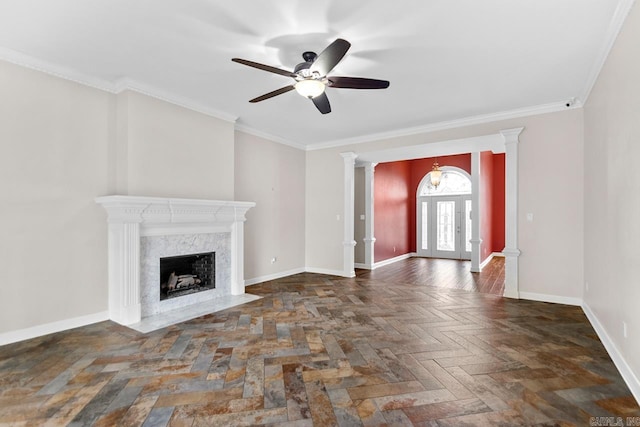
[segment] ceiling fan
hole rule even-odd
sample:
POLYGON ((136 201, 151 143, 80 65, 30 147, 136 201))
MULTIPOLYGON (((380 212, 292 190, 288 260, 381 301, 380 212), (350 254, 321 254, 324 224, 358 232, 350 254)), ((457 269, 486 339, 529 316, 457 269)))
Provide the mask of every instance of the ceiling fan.
POLYGON ((259 102, 285 93, 295 89, 300 94, 310 99, 322 114, 331 113, 331 107, 325 91, 326 87, 353 89, 384 89, 389 87, 389 81, 365 78, 326 76, 342 59, 351 45, 348 41, 338 38, 319 54, 308 51, 302 54, 304 61, 296 66, 293 72, 259 63, 238 58, 232 58, 232 61, 255 68, 293 78, 296 83, 281 88, 250 100, 251 103, 259 102))

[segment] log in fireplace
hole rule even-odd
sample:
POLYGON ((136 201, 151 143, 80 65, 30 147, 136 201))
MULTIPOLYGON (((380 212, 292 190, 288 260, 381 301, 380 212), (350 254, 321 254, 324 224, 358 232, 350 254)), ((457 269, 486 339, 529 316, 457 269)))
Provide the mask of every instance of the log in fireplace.
POLYGON ((209 290, 215 288, 215 252, 209 252, 160 258, 160 300, 168 299, 209 290))

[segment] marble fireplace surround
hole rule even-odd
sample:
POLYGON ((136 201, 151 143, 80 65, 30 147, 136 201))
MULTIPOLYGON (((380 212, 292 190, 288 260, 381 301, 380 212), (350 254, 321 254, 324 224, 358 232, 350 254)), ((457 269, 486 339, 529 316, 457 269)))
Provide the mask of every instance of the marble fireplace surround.
POLYGON ((217 298, 244 294, 243 256, 244 252, 244 228, 245 214, 256 203, 248 202, 113 195, 94 199, 107 210, 108 234, 109 316, 111 320, 127 326, 138 325, 144 317, 177 309, 217 298), (183 255, 194 252, 204 252, 210 250, 216 252, 216 289, 168 300, 168 304, 159 304, 159 280, 155 271, 160 256, 183 255))

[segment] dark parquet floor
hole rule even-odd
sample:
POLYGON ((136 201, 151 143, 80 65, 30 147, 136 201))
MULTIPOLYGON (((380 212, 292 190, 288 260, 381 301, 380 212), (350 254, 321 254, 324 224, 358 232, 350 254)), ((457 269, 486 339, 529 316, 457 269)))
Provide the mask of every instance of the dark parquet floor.
POLYGON ((305 273, 247 288, 263 299, 143 335, 109 321, 0 347, 0 425, 144 426, 226 426, 255 425, 300 426, 410 426, 553 426, 589 425, 597 417, 640 417, 640 409, 580 308, 576 307, 502 298, 490 293, 497 280, 458 271, 460 262, 429 263, 422 260, 410 260, 371 272, 360 271, 354 279, 305 273), (438 268, 455 272, 440 276, 428 270, 438 268))

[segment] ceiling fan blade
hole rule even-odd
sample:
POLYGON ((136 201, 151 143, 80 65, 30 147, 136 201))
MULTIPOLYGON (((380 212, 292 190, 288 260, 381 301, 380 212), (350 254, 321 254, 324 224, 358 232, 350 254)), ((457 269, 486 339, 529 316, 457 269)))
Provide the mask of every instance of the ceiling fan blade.
POLYGON ((337 65, 347 52, 351 45, 348 41, 338 38, 319 54, 309 69, 312 72, 318 72, 321 76, 325 76, 337 65))
POLYGON ((251 103, 255 103, 274 97, 278 95, 283 94, 292 90, 295 88, 294 85, 290 85, 276 90, 255 98, 250 100, 249 102, 251 103))
POLYGON ((331 107, 327 96, 326 93, 323 93, 311 99, 317 108, 322 114, 326 114, 331 112, 331 107))
POLYGON ((329 87, 337 88, 360 89, 384 89, 389 87, 390 81, 365 78, 349 77, 341 77, 331 76, 327 78, 329 87))
POLYGON ((285 70, 270 66, 259 63, 238 58, 232 58, 232 61, 238 63, 252 67, 262 70, 277 74, 294 78, 297 76, 290 71, 285 70))

